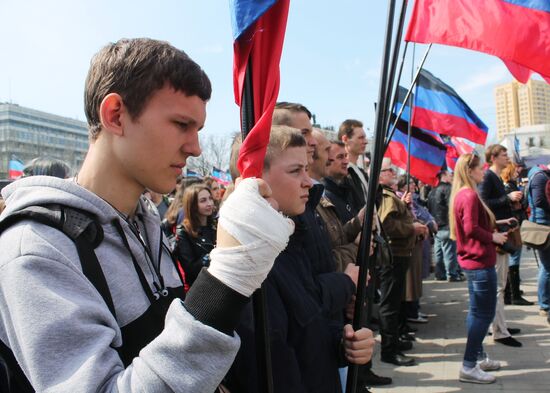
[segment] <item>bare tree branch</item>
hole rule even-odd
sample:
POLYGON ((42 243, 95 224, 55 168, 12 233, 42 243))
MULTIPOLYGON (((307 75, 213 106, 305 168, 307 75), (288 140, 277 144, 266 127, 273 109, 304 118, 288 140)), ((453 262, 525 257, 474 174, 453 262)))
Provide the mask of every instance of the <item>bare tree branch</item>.
POLYGON ((187 168, 198 173, 202 176, 210 175, 213 167, 226 171, 229 166, 229 161, 232 141, 230 135, 222 135, 206 134, 199 137, 202 154, 198 157, 189 158, 187 162, 187 168))

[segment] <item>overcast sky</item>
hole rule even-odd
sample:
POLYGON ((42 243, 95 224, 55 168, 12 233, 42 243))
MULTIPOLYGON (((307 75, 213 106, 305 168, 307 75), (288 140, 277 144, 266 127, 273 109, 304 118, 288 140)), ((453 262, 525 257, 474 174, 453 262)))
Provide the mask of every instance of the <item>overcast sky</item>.
MULTIPOLYGON (((184 50, 206 70, 213 83, 213 97, 208 106, 208 117, 204 133, 227 134, 239 130, 238 108, 234 105, 232 78, 232 43, 228 1, 161 0, 155 3, 149 1, 63 0, 0 0, 0 102, 8 101, 32 108, 83 120, 83 86, 90 59, 105 43, 125 37, 148 37, 165 40, 184 50)), ((345 118, 358 118, 371 128, 374 123, 374 103, 377 95, 387 1, 352 1, 300 0, 292 1, 281 65, 281 88, 279 100, 300 102, 309 107, 323 126, 333 125, 337 127, 345 118)), ((493 93, 495 85, 513 80, 500 60, 487 55, 462 49, 437 45, 433 47, 425 67, 456 90, 490 128, 490 136, 495 134, 495 107, 493 93)), ((405 86, 409 83, 412 61, 409 55, 406 66, 405 86)), ((416 65, 427 48, 423 45, 416 45, 416 65)))

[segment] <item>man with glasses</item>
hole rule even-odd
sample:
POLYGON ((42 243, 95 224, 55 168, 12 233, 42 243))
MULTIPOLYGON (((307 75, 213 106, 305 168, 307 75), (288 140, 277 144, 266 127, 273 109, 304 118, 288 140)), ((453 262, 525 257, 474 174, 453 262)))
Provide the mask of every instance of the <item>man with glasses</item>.
POLYGON ((378 210, 380 221, 384 232, 388 238, 393 259, 393 263, 385 263, 382 267, 380 274, 381 288, 380 310, 382 345, 381 358, 383 362, 390 363, 400 366, 412 366, 416 364, 415 359, 405 355, 401 351, 403 345, 399 338, 399 330, 403 315, 401 315, 401 302, 404 297, 406 271, 410 263, 412 252, 415 246, 417 237, 421 235, 428 236, 428 230, 426 226, 413 221, 413 216, 405 201, 410 201, 411 195, 406 192, 401 199, 396 195, 397 175, 389 160, 384 160, 380 172, 379 182, 382 187, 382 194, 378 210))

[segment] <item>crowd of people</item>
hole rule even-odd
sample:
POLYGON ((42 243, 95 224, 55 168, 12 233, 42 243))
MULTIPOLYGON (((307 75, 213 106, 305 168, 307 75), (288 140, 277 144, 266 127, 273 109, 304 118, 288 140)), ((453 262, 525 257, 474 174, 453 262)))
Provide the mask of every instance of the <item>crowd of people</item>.
MULTIPOLYGON (((482 344, 489 330, 497 344, 520 348, 519 329, 507 326, 504 304, 531 306, 520 289, 521 243, 518 229, 524 219, 550 227, 550 168, 531 168, 523 191, 518 184, 521 167, 511 162, 503 145, 491 145, 486 149, 485 162, 475 154, 461 155, 453 172, 443 168, 433 189, 400 171, 384 158, 378 179, 370 179, 363 158, 369 143, 361 120, 343 120, 334 141, 312 125, 312 114, 303 104, 277 102, 261 179, 241 179, 237 165, 241 137, 234 138, 230 160, 234 183, 225 188, 213 178, 180 178, 187 157, 200 154, 197 134, 204 124, 211 87, 206 73, 183 52, 164 42, 138 38, 108 45, 94 57, 86 82, 85 105, 90 131, 90 150, 77 175, 57 160, 37 160, 30 163, 24 177, 2 190, 5 206, 0 221, 0 374, 2 391, 125 391, 261 392, 257 356, 258 337, 250 297, 260 286, 264 288, 275 392, 341 392, 346 383, 347 366, 359 364, 358 393, 394 381, 375 372, 377 360, 397 366, 415 366, 418 360, 406 353, 416 345, 415 333, 429 318, 421 309, 422 283, 433 271, 437 280, 468 281, 469 303, 464 360, 458 375, 462 382, 490 383, 496 380, 489 372, 502 366, 486 354, 482 344), (378 182, 370 254, 376 262, 366 285, 374 289, 374 316, 359 331, 352 328, 359 269, 356 264, 370 181, 378 182), (380 331, 380 357, 375 359, 373 331, 380 331)), ((550 303, 550 250, 537 249, 540 265, 538 301, 541 313, 547 316, 550 303)))

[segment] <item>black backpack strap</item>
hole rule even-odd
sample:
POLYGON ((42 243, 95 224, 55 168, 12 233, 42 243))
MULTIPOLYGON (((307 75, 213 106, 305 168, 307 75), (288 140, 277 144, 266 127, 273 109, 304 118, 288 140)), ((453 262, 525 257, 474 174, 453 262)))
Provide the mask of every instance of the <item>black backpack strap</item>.
POLYGON ((104 300, 113 316, 116 318, 115 310, 111 294, 106 280, 96 255, 94 249, 97 248, 103 239, 103 231, 101 226, 95 217, 84 211, 74 208, 56 204, 51 205, 35 206, 31 206, 21 210, 7 217, 0 222, 0 234, 9 227, 23 220, 32 220, 59 230, 71 239, 75 244, 81 263, 83 273, 96 289, 104 300))

